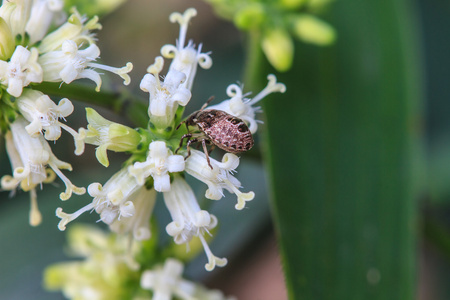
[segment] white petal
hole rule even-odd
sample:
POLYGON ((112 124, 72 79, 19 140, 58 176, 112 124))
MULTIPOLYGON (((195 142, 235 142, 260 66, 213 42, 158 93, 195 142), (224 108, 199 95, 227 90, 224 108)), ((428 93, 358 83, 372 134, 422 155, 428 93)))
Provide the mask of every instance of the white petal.
POLYGON ((170 190, 170 176, 167 174, 165 174, 161 176, 153 176, 154 182, 154 187, 156 191, 161 192, 166 192, 170 190))
POLYGON ((158 116, 165 116, 166 114, 167 103, 166 100, 161 97, 157 97, 157 98, 151 100, 150 103, 150 111, 151 115, 158 116))
POLYGON ((167 168, 169 172, 180 172, 184 170, 185 168, 185 161, 183 156, 179 155, 170 155, 167 160, 167 168))
POLYGON ((153 158, 166 158, 168 155, 168 150, 166 146, 166 143, 162 141, 155 141, 151 143, 149 147, 150 151, 150 156, 153 158))

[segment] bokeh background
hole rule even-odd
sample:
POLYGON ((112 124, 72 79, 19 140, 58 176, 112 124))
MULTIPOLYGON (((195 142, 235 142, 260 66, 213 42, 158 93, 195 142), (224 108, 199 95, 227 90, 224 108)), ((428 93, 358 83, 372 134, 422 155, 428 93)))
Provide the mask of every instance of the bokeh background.
MULTIPOLYGON (((408 15, 416 41, 417 66, 420 88, 417 118, 414 125, 418 137, 416 179, 415 194, 410 198, 415 201, 413 223, 414 267, 410 268, 415 283, 411 288, 416 299, 450 299, 450 224, 450 97, 449 81, 450 75, 450 2, 443 0, 407 1, 408 15)), ((144 98, 148 96, 139 89, 140 80, 164 44, 173 44, 178 35, 178 26, 167 21, 172 11, 183 11, 189 7, 195 7, 199 12, 189 28, 188 37, 203 45, 203 50, 212 51, 213 67, 209 70, 199 70, 193 89, 193 98, 185 113, 196 110, 213 94, 219 102, 226 98, 225 90, 228 85, 243 80, 246 57, 246 36, 228 22, 218 18, 209 5, 202 1, 182 1, 130 0, 102 19, 103 29, 97 34, 102 60, 109 65, 123 65, 128 61, 133 62, 132 81, 127 89, 144 98)), ((205 282, 208 287, 222 289, 226 294, 235 295, 240 299, 257 300, 287 299, 271 214, 269 178, 266 165, 262 163, 264 135, 257 137, 257 147, 243 156, 238 175, 245 189, 255 191, 257 198, 242 212, 235 212, 233 196, 213 204, 204 202, 219 217, 220 227, 212 244, 213 252, 228 257, 229 265, 208 274, 203 268, 205 258, 202 254, 188 266, 187 277, 205 282)), ((74 211, 90 202, 89 195, 75 196, 63 204, 58 197, 63 184, 56 182, 38 193, 39 206, 43 214, 43 223, 35 229, 28 225, 29 198, 27 194, 19 192, 12 198, 6 191, 0 193, 0 299, 64 299, 60 293, 48 293, 42 287, 42 272, 48 264, 68 260, 65 252, 65 234, 57 229, 56 207, 62 206, 65 211, 74 211)), ((53 149, 61 160, 71 162, 76 172, 68 175, 76 185, 85 186, 94 181, 103 183, 118 169, 127 156, 116 154, 110 156, 111 166, 107 169, 96 162, 93 147, 88 146, 83 157, 74 157, 72 138, 64 134, 53 149)), ((336 26, 339 44, 345 42, 345 34, 339 31, 363 31, 366 25, 357 23, 352 25, 339 23, 335 11, 342 12, 352 1, 336 0, 322 18, 336 26)), ((296 55, 329 56, 336 51, 298 43, 296 55)), ((68 118, 68 122, 74 129, 86 125, 83 106, 78 103, 74 114, 68 118)), ((169 216, 160 200, 155 215, 163 230, 169 216)), ((313 58, 301 71, 313 78, 316 70, 327 68, 326 64, 316 65, 313 58)), ((10 167, 1 144, 0 175, 9 174, 10 167)), ((103 227, 97 220, 97 215, 85 214, 76 221, 103 227)), ((335 209, 328 212, 334 218, 348 216, 338 202, 335 209)), ((294 117, 278 119, 288 129, 301 121, 294 117)), ((98 108, 107 117, 131 125, 127 120, 98 108)), ((336 63, 351 68, 356 62, 348 55, 347 60, 336 63)), ((339 45, 340 52, 347 47, 349 52, 355 51, 356 44, 339 45)), ((383 27, 383 17, 371 19, 375 27, 383 27)), ((290 140, 286 140, 285 155, 296 155, 290 147, 290 140)), ((104 86, 119 87, 121 82, 114 78, 104 86)), ((195 189, 200 200, 205 188, 198 184, 195 189)), ((408 254, 400 252, 389 254, 398 260, 408 254)), ((319 297, 306 299, 332 299, 329 291, 319 297)), ((360 45, 372 45, 362 33, 360 45)), ((293 129, 290 133, 292 141, 300 134, 293 129)), ((300 192, 298 196, 289 201, 303 201, 300 192)), ((359 172, 370 173, 374 170, 361 168, 359 172)), ((264 101, 278 101, 274 95, 264 101)), ((289 103, 277 103, 289 110, 289 103)), ((386 21, 387 31, 393 23, 386 21)), ((367 299, 379 299, 371 294, 367 299)), ((398 49, 392 48, 394 58, 398 49)), ((335 61, 329 60, 331 70, 335 61)), ((315 83, 303 82, 298 86, 315 83)), ((317 84, 325 90, 325 84, 317 84)), ((318 156, 322 153, 318 144, 318 156)), ((317 167, 317 172, 321 171, 322 165, 317 167)), ((365 89, 363 85, 354 89, 365 89)), ((325 222, 317 218, 316 223, 325 222)), ((364 255, 364 247, 359 254, 364 255)))

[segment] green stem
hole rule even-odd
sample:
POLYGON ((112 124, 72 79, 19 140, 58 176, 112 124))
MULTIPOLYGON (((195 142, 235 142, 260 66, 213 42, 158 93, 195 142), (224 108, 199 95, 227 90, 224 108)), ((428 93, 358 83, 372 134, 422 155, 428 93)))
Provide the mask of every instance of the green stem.
POLYGON ((130 94, 129 92, 124 89, 120 92, 104 91, 96 92, 93 87, 80 84, 66 84, 47 82, 43 82, 38 85, 34 86, 34 89, 41 91, 52 96, 69 98, 71 100, 77 100, 89 104, 100 106, 109 109, 118 114, 126 117, 137 126, 146 128, 148 124, 148 117, 147 110, 148 104, 142 99, 130 94))

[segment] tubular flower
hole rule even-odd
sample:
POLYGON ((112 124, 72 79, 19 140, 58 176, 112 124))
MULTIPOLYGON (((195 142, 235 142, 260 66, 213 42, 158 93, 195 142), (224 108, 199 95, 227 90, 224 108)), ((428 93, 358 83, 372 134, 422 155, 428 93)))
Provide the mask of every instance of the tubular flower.
POLYGON ((146 74, 142 80, 140 86, 142 90, 150 93, 149 107, 148 114, 161 117, 174 115, 175 112, 178 105, 185 106, 189 101, 191 97, 191 91, 182 85, 186 80, 186 75, 183 73, 176 70, 169 71, 162 84, 160 81, 159 74, 163 67, 164 62, 162 57, 157 57, 154 64, 150 66, 147 70, 150 74, 146 74))
POLYGON ((31 82, 40 83, 43 78, 43 71, 41 67, 37 62, 38 56, 38 52, 36 48, 27 49, 22 46, 18 46, 14 52, 9 62, 4 61, 0 61, 0 83, 7 86, 6 91, 14 97, 19 97, 21 94, 24 87, 28 86, 31 82))
POLYGON ((191 91, 198 64, 204 69, 209 69, 212 65, 212 61, 208 53, 201 53, 201 45, 196 49, 192 41, 185 46, 188 24, 192 17, 196 15, 196 9, 188 9, 184 14, 176 13, 171 13, 170 21, 180 23, 180 31, 177 46, 171 45, 166 45, 161 48, 161 53, 164 58, 173 59, 163 83, 160 82, 159 77, 164 64, 162 56, 155 58, 155 63, 147 69, 148 74, 145 75, 141 82, 140 86, 142 90, 149 93, 149 107, 148 111, 152 124, 161 127, 166 128, 174 125, 173 122, 178 106, 186 106, 191 98, 191 91))
POLYGON ((32 4, 32 0, 11 0, 9 1, 3 1, 3 2, 0 8, 0 16, 8 23, 14 37, 18 35, 24 35, 25 28, 31 9, 32 4))
POLYGON ((17 99, 17 103, 20 113, 31 123, 26 128, 28 134, 35 137, 41 134, 42 129, 45 133, 44 136, 46 140, 56 141, 61 136, 61 127, 71 134, 74 138, 76 148, 75 153, 79 156, 84 150, 84 143, 85 133, 82 128, 78 133, 68 126, 58 121, 58 119, 68 117, 73 111, 73 105, 67 98, 61 99, 57 105, 46 95, 41 92, 29 89, 28 89, 17 99))
POLYGON ((63 24, 54 31, 46 35, 41 41, 38 47, 40 53, 45 53, 60 50, 64 42, 68 40, 74 41, 78 46, 95 44, 94 33, 91 32, 94 30, 99 30, 103 27, 98 22, 98 17, 96 16, 89 20, 82 16, 80 14, 74 7, 71 15, 64 24, 63 24))
POLYGON ((192 300, 195 289, 195 284, 181 278, 184 266, 180 261, 173 259, 167 259, 163 266, 157 266, 153 269, 144 271, 141 277, 140 286, 144 289, 152 290, 154 299, 171 299, 175 296, 181 299, 192 300))
POLYGON ((196 150, 191 150, 191 155, 186 162, 186 172, 197 179, 207 184, 208 188, 205 194, 206 199, 218 200, 223 197, 223 189, 225 189, 232 193, 236 194, 238 198, 238 201, 235 207, 238 210, 242 210, 245 206, 246 202, 253 200, 255 195, 254 192, 243 193, 238 189, 242 186, 235 177, 231 175, 239 165, 239 159, 236 155, 229 153, 225 154, 221 162, 214 159, 210 158, 212 169, 209 167, 206 156, 203 152, 196 150))
POLYGON ((67 224, 75 219, 83 213, 87 211, 94 210, 100 215, 100 220, 109 225, 111 230, 121 233, 126 233, 131 232, 136 240, 144 240, 150 238, 149 219, 156 199, 156 195, 154 191, 148 190, 137 182, 133 177, 128 174, 127 168, 123 168, 117 173, 103 186, 98 183, 93 183, 88 186, 88 193, 94 198, 91 203, 71 214, 64 213, 61 208, 56 209, 56 214, 61 220, 58 225, 59 230, 65 230, 67 224))
POLYGON ((124 84, 127 85, 130 83, 130 78, 128 74, 132 69, 132 64, 128 63, 124 68, 116 68, 103 65, 93 62, 100 56, 100 49, 94 44, 89 45, 86 49, 80 49, 74 40, 65 40, 62 44, 61 49, 45 53, 39 58, 39 62, 44 70, 44 81, 57 82, 64 82, 68 84, 76 79, 85 78, 89 79, 95 82, 97 86, 95 91, 99 91, 102 83, 102 81, 99 73, 93 69, 98 69, 108 71, 116 74, 124 79, 124 84))
MULTIPOLYGON (((138 242, 131 243, 127 236, 123 236, 107 233, 97 228, 84 225, 75 225, 68 232, 68 247, 70 254, 79 259, 50 265, 45 271, 44 276, 44 284, 47 289, 52 290, 61 290, 68 299, 86 300, 99 299, 119 300, 124 299, 139 299, 131 296, 135 289, 129 289, 131 278, 139 278, 140 274, 139 269, 140 265, 135 261, 134 256, 141 251, 142 247, 138 242)), ((152 298, 139 298, 149 300, 152 298)))
POLYGON ((187 243, 195 236, 199 238, 203 246, 209 262, 205 265, 205 269, 209 271, 213 270, 216 266, 224 266, 228 263, 226 259, 217 257, 212 253, 203 235, 207 233, 217 225, 217 218, 206 211, 201 209, 192 190, 185 180, 178 176, 175 176, 170 191, 164 193, 164 201, 169 211, 173 221, 166 226, 166 230, 169 235, 173 237, 176 244, 180 244, 187 243))
POLYGON ((190 21, 197 13, 195 9, 190 8, 186 10, 184 14, 176 13, 172 13, 169 18, 172 23, 178 22, 180 26, 180 31, 177 46, 170 45, 166 45, 161 48, 161 54, 166 58, 173 60, 168 71, 175 70, 183 73, 187 76, 184 85, 187 89, 191 90, 196 73, 198 63, 203 69, 209 69, 212 65, 212 61, 208 53, 201 53, 201 43, 196 51, 195 46, 191 40, 185 47, 187 29, 190 21))
POLYGON ((46 183, 48 179, 54 178, 45 170, 48 165, 60 178, 66 186, 66 191, 59 196, 63 200, 69 199, 73 193, 78 194, 84 194, 86 189, 77 187, 71 183, 69 179, 62 173, 60 169, 64 169, 73 170, 70 164, 58 160, 51 150, 47 142, 42 136, 32 137, 27 133, 26 128, 29 123, 20 116, 11 126, 11 131, 7 133, 8 152, 13 168, 13 177, 6 175, 2 177, 2 189, 11 190, 15 188, 20 184, 21 189, 27 191, 42 183, 46 183))
MULTIPOLYGON (((46 140, 40 135, 33 137, 28 134, 26 128, 29 124, 24 118, 18 117, 16 121, 10 125, 11 130, 6 133, 6 140, 7 152, 9 156, 13 172, 13 176, 5 175, 1 178, 1 187, 5 190, 13 190, 20 186, 23 191, 30 191, 32 203, 32 214, 36 214, 37 206, 35 188, 43 183, 47 183, 52 182, 57 174, 66 186, 65 192, 60 194, 61 200, 66 200, 71 197, 72 193, 79 194, 84 194, 86 189, 77 187, 62 173, 60 169, 66 169, 71 170, 72 168, 70 164, 58 160, 51 150, 46 140)), ((40 216, 38 221, 34 218, 30 217, 31 225, 37 225, 40 221, 40 216)))
POLYGON ((172 153, 166 146, 165 142, 161 141, 154 141, 149 146, 148 156, 145 162, 137 162, 129 167, 129 173, 136 178, 137 182, 142 185, 147 177, 152 176, 154 181, 154 187, 157 192, 165 192, 170 190, 170 179, 169 172, 180 172, 184 170, 185 164, 183 156, 170 154, 172 153))
POLYGON ((193 282, 181 278, 184 267, 182 262, 172 258, 168 258, 164 263, 164 265, 156 265, 153 269, 144 271, 141 277, 140 284, 141 288, 153 291, 153 299, 173 299, 173 297, 177 297, 177 299, 190 300, 196 299, 213 300, 235 300, 235 297, 224 297, 220 291, 214 290, 209 290, 193 282))
POLYGON ((257 124, 258 120, 255 119, 256 112, 260 112, 260 107, 252 107, 258 102, 271 93, 279 92, 284 93, 286 89, 285 85, 277 82, 275 75, 271 74, 268 77, 268 83, 266 87, 252 99, 246 98, 247 94, 244 94, 241 87, 236 84, 229 85, 226 92, 230 99, 222 101, 221 103, 209 107, 209 109, 213 109, 222 110, 245 121, 247 123, 252 134, 256 133, 258 127, 257 124))
POLYGON ((61 20, 64 15, 62 11, 64 4, 64 0, 34 0, 30 12, 30 16, 26 24, 25 29, 30 38, 30 44, 34 44, 36 42, 42 39, 46 34, 50 26, 55 23, 59 20, 61 20))

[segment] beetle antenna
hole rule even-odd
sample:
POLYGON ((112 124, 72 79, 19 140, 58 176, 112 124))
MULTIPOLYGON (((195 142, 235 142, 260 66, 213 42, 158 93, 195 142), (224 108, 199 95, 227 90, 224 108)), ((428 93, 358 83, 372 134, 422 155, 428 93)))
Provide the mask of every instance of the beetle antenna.
POLYGON ((214 100, 215 96, 211 96, 201 108, 200 111, 202 111, 207 107, 210 102, 214 100))

